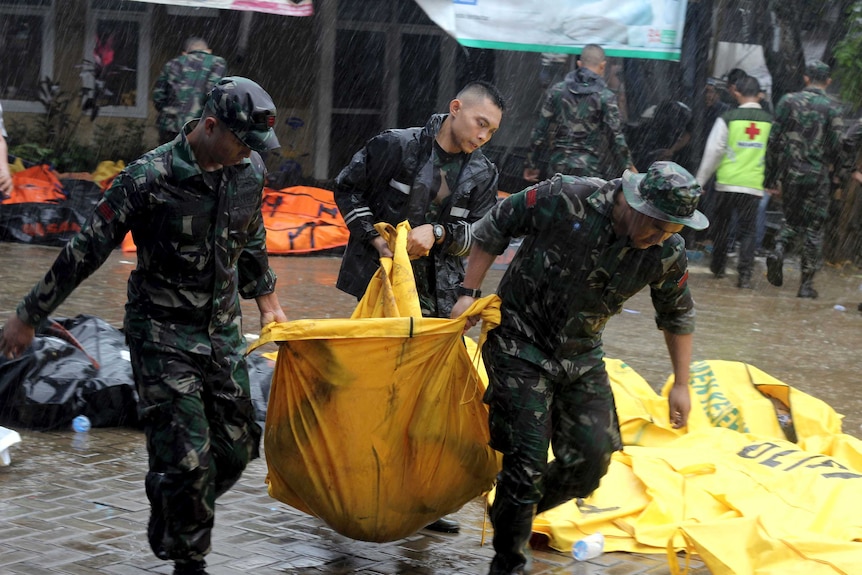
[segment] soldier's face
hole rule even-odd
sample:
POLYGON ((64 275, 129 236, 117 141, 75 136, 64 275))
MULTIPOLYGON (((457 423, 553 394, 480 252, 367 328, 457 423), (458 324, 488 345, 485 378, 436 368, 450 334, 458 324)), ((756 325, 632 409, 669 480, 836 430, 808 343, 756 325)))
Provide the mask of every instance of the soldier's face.
POLYGON ((637 249, 646 249, 655 245, 660 245, 672 235, 679 232, 683 229, 683 225, 666 222, 647 216, 630 208, 630 215, 628 234, 631 245, 637 249))
POLYGON ((453 144, 462 152, 470 154, 488 142, 499 127, 502 117, 502 112, 498 106, 487 97, 474 97, 462 100, 454 99, 450 105, 450 114, 452 118, 452 132, 453 144))
POLYGON ((247 146, 229 129, 223 123, 219 122, 216 128, 217 137, 215 141, 212 154, 214 159, 224 166, 237 165, 250 156, 252 150, 247 146))

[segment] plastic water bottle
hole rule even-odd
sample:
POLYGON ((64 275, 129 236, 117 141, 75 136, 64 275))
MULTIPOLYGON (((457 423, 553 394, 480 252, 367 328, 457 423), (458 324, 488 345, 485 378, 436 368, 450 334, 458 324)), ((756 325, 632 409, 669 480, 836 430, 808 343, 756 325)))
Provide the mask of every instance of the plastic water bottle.
POLYGON ((604 536, 600 533, 594 533, 574 543, 572 550, 573 557, 578 561, 586 561, 598 557, 603 553, 604 547, 604 536))
POLYGON ((79 415, 73 419, 72 423, 72 427, 74 431, 80 433, 87 432, 91 427, 91 423, 88 417, 83 415, 79 415))

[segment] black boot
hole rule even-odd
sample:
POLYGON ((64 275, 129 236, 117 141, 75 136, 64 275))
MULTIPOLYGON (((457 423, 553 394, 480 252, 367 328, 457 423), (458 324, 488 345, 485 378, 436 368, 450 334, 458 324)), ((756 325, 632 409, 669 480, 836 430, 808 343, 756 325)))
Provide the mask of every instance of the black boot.
POLYGON ((814 273, 803 273, 797 297, 804 298, 810 298, 814 299, 818 297, 818 293, 813 286, 813 281, 814 273))
POLYGON ((527 573, 527 563, 526 548, 532 531, 532 527, 536 505, 516 504, 506 498, 496 497, 489 513, 494 528, 493 545, 496 553, 491 564, 489 575, 518 575, 527 573))
POLYGON ((176 561, 173 575, 207 575, 206 569, 206 562, 202 560, 198 561, 192 560, 187 561, 176 561))
POLYGON ((425 528, 434 531, 444 533, 459 533, 460 527, 456 521, 443 517, 427 525, 425 528))
POLYGON ((767 265, 767 278, 770 284, 779 287, 783 285, 783 264, 784 248, 783 244, 777 243, 773 252, 768 256, 766 261, 767 265))
POLYGON ((740 273, 738 279, 738 288, 743 289, 754 289, 751 281, 751 277, 750 273, 740 273))

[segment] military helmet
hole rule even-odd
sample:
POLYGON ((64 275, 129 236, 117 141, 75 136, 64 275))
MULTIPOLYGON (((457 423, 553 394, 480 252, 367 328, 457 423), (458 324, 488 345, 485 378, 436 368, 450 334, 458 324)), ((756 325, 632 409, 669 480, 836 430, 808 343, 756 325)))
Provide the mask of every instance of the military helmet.
POLYGON ((696 209, 697 204, 702 193, 702 188, 689 172, 676 163, 667 161, 658 161, 650 165, 646 174, 639 174, 626 170, 622 178, 623 191, 628 204, 638 212, 661 221, 685 225, 695 230, 705 229, 710 224, 705 215, 696 209))
POLYGON ((276 107, 268 93, 259 85, 253 81, 242 77, 230 76, 221 79, 210 91, 205 106, 248 147, 258 152, 264 152, 280 146, 273 128, 276 120, 276 107))

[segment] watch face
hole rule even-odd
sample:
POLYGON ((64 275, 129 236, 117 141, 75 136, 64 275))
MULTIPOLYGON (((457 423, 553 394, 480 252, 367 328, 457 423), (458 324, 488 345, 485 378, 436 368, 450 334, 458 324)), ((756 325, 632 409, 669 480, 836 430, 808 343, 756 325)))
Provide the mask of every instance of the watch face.
POLYGON ((438 224, 433 226, 433 232, 435 239, 439 239, 443 237, 443 228, 442 226, 438 224))

